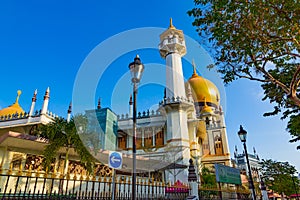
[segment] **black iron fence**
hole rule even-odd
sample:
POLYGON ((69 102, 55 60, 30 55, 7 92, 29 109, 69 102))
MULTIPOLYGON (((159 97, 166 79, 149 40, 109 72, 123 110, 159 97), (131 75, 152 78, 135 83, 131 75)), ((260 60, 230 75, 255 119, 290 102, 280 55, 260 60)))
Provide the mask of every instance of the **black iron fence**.
MULTIPOLYGON (((4 171, 0 169, 0 196, 1 200, 16 200, 20 199, 24 200, 35 199, 51 199, 55 200, 62 199, 72 199, 77 200, 90 199, 113 200, 128 200, 132 198, 131 193, 132 187, 131 180, 131 176, 116 175, 116 177, 108 176, 95 176, 84 174, 77 175, 69 173, 65 175, 61 173, 48 173, 38 170, 28 170, 22 171, 21 168, 18 170, 12 170, 12 165, 9 170, 4 171)), ((158 181, 153 178, 146 177, 148 178, 137 177, 136 187, 137 197, 138 200, 155 199, 163 199, 161 200, 172 199, 177 200, 186 199, 189 193, 189 186, 184 184, 176 185, 166 184, 162 181, 158 181)), ((217 188, 211 188, 199 186, 199 196, 201 200, 215 199, 216 200, 222 199, 227 200, 231 199, 250 200, 251 198, 250 191, 238 187, 225 185, 217 188)))
MULTIPOLYGON (((25 200, 30 199, 54 199, 52 200, 61 199, 95 199, 124 200, 131 199, 131 177, 127 176, 105 177, 99 177, 88 175, 83 175, 69 174, 65 175, 58 173, 48 173, 37 171, 14 171, 11 169, 4 173, 1 170, 0 177, 0 197, 2 200, 7 199, 21 199, 25 200)), ((176 200, 184 199, 188 196, 189 190, 187 185, 180 186, 181 188, 173 188, 175 187, 160 181, 157 181, 153 178, 142 178, 138 177, 136 187, 137 195, 137 199, 178 199, 176 200)))

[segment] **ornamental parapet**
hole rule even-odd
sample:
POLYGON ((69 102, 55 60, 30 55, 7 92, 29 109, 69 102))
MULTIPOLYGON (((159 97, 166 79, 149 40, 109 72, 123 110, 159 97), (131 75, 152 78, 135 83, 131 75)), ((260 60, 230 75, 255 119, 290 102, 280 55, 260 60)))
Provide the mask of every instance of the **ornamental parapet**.
MULTIPOLYGON (((139 112, 137 114, 137 119, 140 119, 154 117, 163 115, 158 111, 152 110, 150 110, 152 111, 148 110, 147 111, 139 112)), ((117 115, 118 120, 125 120, 132 119, 132 115, 131 117, 128 113, 126 114, 117 115)))
POLYGON ((174 97, 174 96, 172 97, 164 98, 163 101, 159 102, 159 106, 161 106, 171 104, 185 103, 192 104, 195 102, 185 97, 178 97, 180 96, 174 97))
MULTIPOLYGON (((22 113, 18 113, 0 116, 0 122, 16 120, 22 119, 26 119, 30 117, 32 118, 36 117, 40 117, 41 115, 41 110, 36 110, 31 116, 26 112, 22 113)), ((47 111, 46 115, 49 117, 54 118, 58 117, 59 116, 49 111, 47 111)))

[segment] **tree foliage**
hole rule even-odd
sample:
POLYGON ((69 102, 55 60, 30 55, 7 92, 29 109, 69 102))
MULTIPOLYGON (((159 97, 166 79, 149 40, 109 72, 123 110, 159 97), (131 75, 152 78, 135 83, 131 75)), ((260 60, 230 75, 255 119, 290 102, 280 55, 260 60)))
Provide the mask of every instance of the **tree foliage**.
POLYGON ((269 99, 271 103, 275 104, 274 111, 265 114, 265 116, 278 114, 279 112, 283 112, 283 118, 287 117, 291 117, 288 125, 288 130, 294 138, 289 142, 295 142, 300 140, 300 128, 299 124, 300 104, 300 22, 300 5, 298 0, 242 0, 232 1, 194 0, 196 6, 192 10, 188 11, 189 15, 194 17, 193 26, 197 27, 197 31, 202 39, 203 44, 211 53, 215 60, 215 65, 226 83, 242 78, 261 82, 265 95, 264 100, 269 99))
POLYGON ((217 186, 216 177, 215 173, 211 172, 209 168, 204 167, 203 169, 202 167, 201 174, 201 185, 205 187, 215 187, 217 186))
MULTIPOLYGON (((65 148, 65 155, 66 159, 65 166, 71 149, 72 147, 76 153, 80 156, 80 160, 84 167, 90 172, 92 172, 92 167, 95 161, 93 157, 88 150, 87 150, 78 133, 75 124, 75 119, 71 118, 69 122, 63 118, 55 118, 53 121, 45 125, 42 125, 39 129, 41 136, 47 138, 49 141, 49 145, 47 145, 43 152, 44 158, 44 163, 43 161, 44 166, 50 168, 51 164, 57 155, 59 151, 65 148)), ((82 125, 82 128, 87 126, 87 120, 84 115, 75 116, 76 122, 82 125)), ((82 130, 86 130, 85 128, 82 130)))
POLYGON ((262 160, 261 165, 262 178, 264 181, 268 189, 272 190, 277 193, 281 194, 290 195, 296 193, 295 189, 295 185, 297 189, 298 190, 300 186, 299 179, 295 176, 293 175, 297 173, 297 171, 294 166, 291 165, 287 162, 282 162, 274 161, 270 159, 266 160, 262 160))

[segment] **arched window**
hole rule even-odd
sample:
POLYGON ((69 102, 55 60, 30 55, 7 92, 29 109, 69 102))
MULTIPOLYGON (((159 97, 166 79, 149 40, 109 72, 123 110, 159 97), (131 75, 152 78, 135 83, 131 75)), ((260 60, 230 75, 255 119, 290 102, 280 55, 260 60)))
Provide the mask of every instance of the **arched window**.
POLYGON ((124 149, 122 150, 126 149, 126 143, 127 137, 125 136, 118 138, 118 148, 120 149, 124 149))
POLYGON ((161 131, 157 132, 155 136, 155 146, 160 146, 164 145, 164 134, 162 129, 161 131))
POLYGON ((223 147, 221 137, 217 137, 215 140, 215 149, 216 155, 223 155, 223 147))

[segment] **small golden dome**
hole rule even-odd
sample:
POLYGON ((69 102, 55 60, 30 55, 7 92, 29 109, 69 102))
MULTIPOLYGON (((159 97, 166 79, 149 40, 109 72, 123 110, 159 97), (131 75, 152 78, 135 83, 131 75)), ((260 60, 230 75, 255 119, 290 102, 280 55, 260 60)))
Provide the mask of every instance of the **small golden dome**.
POLYGON ((203 106, 205 101, 206 101, 209 107, 210 106, 218 107, 219 103, 219 98, 220 96, 218 88, 215 85, 215 84, 208 80, 198 75, 196 71, 195 65, 193 63, 194 70, 193 75, 189 78, 188 83, 190 84, 192 91, 193 98, 195 102, 202 103, 203 106))
POLYGON ((21 90, 18 90, 17 93, 17 97, 15 103, 9 106, 10 107, 3 108, 5 109, 0 110, 0 116, 12 115, 18 113, 18 114, 23 113, 24 113, 24 111, 20 105, 19 105, 18 101, 21 94, 21 90))
POLYGON ((204 105, 201 110, 202 115, 204 113, 213 113, 213 111, 211 107, 207 105, 206 100, 206 98, 204 98, 204 105))

